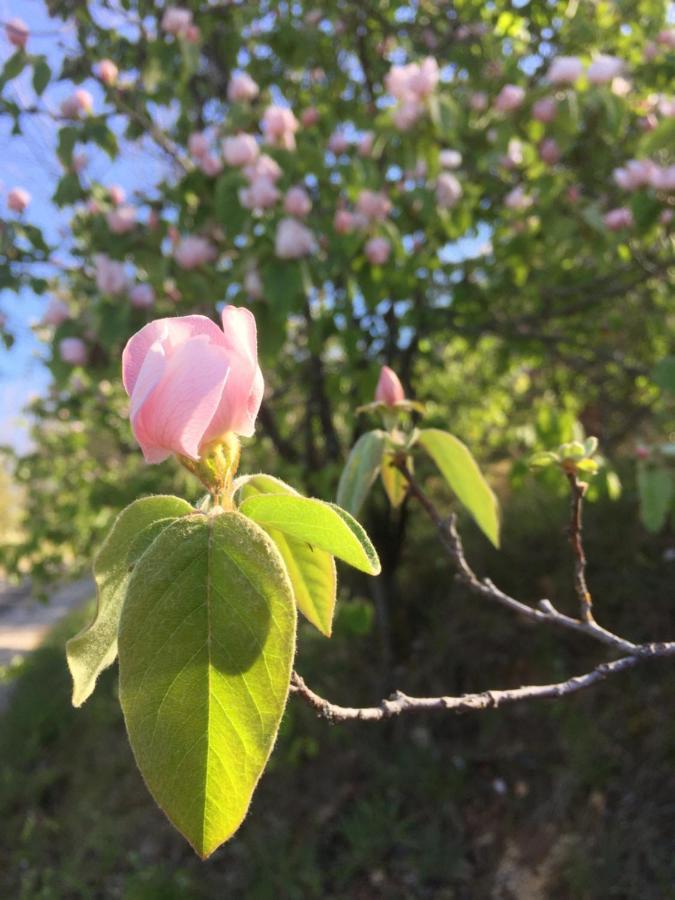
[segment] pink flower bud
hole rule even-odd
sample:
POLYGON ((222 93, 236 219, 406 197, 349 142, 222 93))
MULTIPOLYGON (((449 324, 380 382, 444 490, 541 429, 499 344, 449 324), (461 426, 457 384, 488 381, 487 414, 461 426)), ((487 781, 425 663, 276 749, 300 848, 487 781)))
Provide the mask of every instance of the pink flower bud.
POLYGON ((299 126, 298 120, 289 108, 272 105, 266 109, 262 119, 261 125, 266 141, 288 150, 295 150, 295 133, 299 126))
POLYGON ((81 339, 74 337, 69 337, 61 340, 58 345, 59 355, 62 361, 71 365, 84 365, 87 360, 87 349, 85 344, 81 339))
POLYGON ((187 28, 183 34, 184 37, 187 42, 192 44, 196 44, 199 42, 201 35, 200 29, 196 25, 192 24, 187 27, 187 28))
POLYGON ((675 28, 668 28, 670 29, 665 29, 659 32, 656 38, 657 43, 670 49, 675 49, 675 28))
POLYGON ((82 113, 88 114, 92 112, 93 108, 93 98, 89 91, 79 88, 68 98, 61 103, 61 112, 64 117, 71 118, 77 118, 82 113))
POLYGON ((169 34, 176 36, 185 36, 192 25, 192 12, 186 9, 177 7, 168 7, 164 13, 161 22, 161 26, 162 30, 169 34))
POLYGON ((462 155, 458 151, 450 149, 445 149, 440 151, 439 156, 439 161, 442 168, 449 169, 455 169, 460 167, 462 163, 462 155))
POLYGON ((651 454, 649 448, 642 445, 638 445, 635 449, 635 456, 640 460, 644 460, 649 458, 651 454))
POLYGON ((122 205, 107 213, 106 220, 109 230, 115 234, 124 234, 129 232, 134 229, 136 222, 136 212, 133 206, 126 205, 122 205))
POLYGON ((97 254, 94 256, 95 270, 95 275, 97 287, 101 293, 113 295, 118 294, 126 290, 127 284, 127 274, 123 263, 110 260, 105 254, 97 254))
POLYGON ((82 152, 77 153, 73 154, 72 161, 72 167, 74 172, 78 174, 82 172, 87 165, 88 159, 86 153, 82 152))
POLYGON ((29 192, 23 188, 19 187, 14 187, 8 192, 7 199, 7 205, 9 209, 20 214, 27 208, 31 201, 31 196, 29 192))
POLYGON ((649 183, 655 190, 670 193, 675 192, 675 165, 667 166, 662 166, 654 165, 649 177, 649 183))
POLYGON ((359 193, 356 203, 356 208, 357 212, 370 222, 379 221, 384 221, 391 211, 392 205, 387 195, 382 192, 376 192, 366 189, 359 193))
POLYGON ((188 139, 188 150, 191 156, 196 159, 199 160, 209 152, 210 144, 208 137, 202 132, 193 132, 188 139))
POLYGON ((450 209, 454 207, 462 197, 462 188, 460 183, 454 175, 448 172, 441 172, 436 181, 436 200, 439 207, 445 209, 450 209))
POLYGON ((116 206, 120 206, 125 202, 126 196, 126 191, 119 185, 113 185, 109 187, 108 192, 112 203, 116 206))
POLYGON ((215 177, 223 170, 223 163, 218 157, 211 154, 207 154, 199 160, 198 166, 208 177, 215 177))
POLYGON ((254 136, 247 134, 241 134, 223 139, 222 146, 224 159, 227 165, 239 167, 249 166, 254 163, 259 154, 259 148, 254 136))
POLYGON ((620 231, 632 227, 633 223, 633 218, 631 210, 626 207, 620 207, 609 211, 604 215, 603 220, 606 228, 611 231, 620 231))
POLYGON ((252 437, 264 389, 264 381, 257 359, 256 323, 252 314, 246 309, 227 306, 222 313, 223 331, 208 318, 200 315, 161 319, 149 323, 129 340, 122 355, 123 382, 130 399, 130 419, 132 430, 147 463, 159 463, 174 453, 198 460, 204 445, 229 433, 252 437))
POLYGON ((244 208, 252 210, 257 209, 262 210, 270 208, 276 204, 280 197, 280 193, 273 182, 268 177, 258 177, 251 181, 249 187, 240 189, 238 194, 240 203, 244 208))
POLYGON ((315 253, 317 248, 315 239, 311 231, 291 217, 280 220, 277 230, 275 240, 275 254, 282 259, 297 259, 315 253))
POLYGON ((257 269, 251 269, 244 275, 244 288, 249 297, 254 300, 262 299, 263 294, 263 283, 260 275, 257 269))
POLYGON ((309 214, 311 210, 312 206, 311 200, 307 192, 301 187, 292 187, 287 192, 284 199, 284 211, 289 215, 301 218, 309 214))
POLYGON ((62 301, 57 298, 51 298, 42 319, 42 324, 57 327, 70 318, 70 311, 68 306, 62 301))
POLYGON ((117 80, 119 72, 117 65, 111 59, 103 59, 98 64, 98 76, 102 83, 109 87, 114 85, 117 80))
POLYGON ((557 105, 555 100, 549 97, 545 97, 535 102, 532 108, 532 115, 534 119, 543 123, 549 123, 553 121, 557 114, 557 105))
POLYGON ((246 73, 235 73, 230 80, 228 87, 228 100, 231 102, 247 102, 251 101, 257 97, 259 93, 259 88, 256 82, 246 73))
POLYGON ((542 141, 539 146, 539 154, 541 161, 548 165, 555 165, 560 159, 561 153, 556 141, 552 138, 547 138, 542 141))
POLYGON ((129 293, 129 297, 132 305, 137 308, 146 309, 154 305, 155 299, 155 294, 152 285, 145 283, 133 285, 129 293))
POLYGON ((502 163, 506 168, 511 169, 515 168, 523 163, 524 156, 523 153, 523 143, 517 138, 511 138, 508 143, 507 151, 506 155, 501 159, 502 163))
POLYGON ((337 156, 346 152, 349 147, 349 142, 343 132, 336 130, 329 138, 327 147, 330 152, 337 156))
POLYGON ((508 209, 516 211, 525 211, 532 205, 533 201, 531 197, 526 193, 523 187, 519 185, 510 191, 506 196, 504 200, 504 204, 508 209))
POLYGON ((252 182, 259 178, 266 178, 274 184, 280 179, 283 173, 281 168, 273 158, 266 154, 261 154, 253 164, 244 168, 244 174, 247 179, 252 182))
POLYGON ((516 110, 523 104, 525 97, 525 90, 521 87, 511 84, 507 84, 501 90, 495 99, 494 108, 500 112, 508 112, 516 110))
POLYGON ((189 236, 179 240, 173 251, 174 258, 179 266, 186 270, 191 270, 199 267, 215 259, 216 253, 215 249, 211 243, 205 238, 197 236, 189 236))
POLYGON ((354 216, 350 211, 345 209, 338 209, 335 213, 333 224, 334 229, 337 233, 342 235, 351 233, 355 229, 354 216))
POLYGON ((548 81, 555 85, 572 84, 583 74, 584 68, 583 64, 577 57, 571 56, 561 56, 555 58, 550 65, 547 75, 548 81))
POLYGON ((312 127, 318 123, 320 116, 319 110, 315 107, 309 107, 302 112, 301 117, 301 122, 304 127, 312 127))
POLYGON ((29 29, 25 22, 19 18, 12 18, 5 26, 6 37, 11 45, 17 48, 25 48, 29 35, 29 29))
POLYGON ((375 393, 375 401, 393 407, 398 403, 405 400, 405 393, 402 385, 396 373, 389 367, 385 365, 381 369, 379 378, 375 393))
POLYGON ((599 54, 595 58, 587 70, 587 77, 592 84, 598 85, 608 83, 621 74, 624 68, 623 61, 613 56, 603 54, 599 54))
POLYGON ((365 253, 368 260, 372 265, 383 265, 388 261, 391 250, 390 242, 386 239, 381 237, 374 237, 367 242, 365 246, 365 253))
POLYGON ((395 110, 393 116, 393 122, 395 127, 399 130, 404 132, 409 130, 417 122, 424 112, 424 106, 416 99, 412 99, 403 101, 395 110))
POLYGON ((486 110, 488 105, 488 98, 486 92, 474 92, 470 95, 469 104, 471 109, 476 112, 481 112, 486 110))

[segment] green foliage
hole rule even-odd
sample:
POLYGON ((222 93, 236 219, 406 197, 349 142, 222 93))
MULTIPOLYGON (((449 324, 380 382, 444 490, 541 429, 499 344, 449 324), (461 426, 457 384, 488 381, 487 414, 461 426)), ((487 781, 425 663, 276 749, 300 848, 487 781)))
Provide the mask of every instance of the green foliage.
POLYGON ((449 433, 436 429, 421 429, 419 434, 417 443, 428 453, 438 468, 448 485, 461 503, 471 514, 483 532, 495 546, 499 547, 499 506, 497 498, 485 480, 474 458, 468 448, 458 439, 449 433))
POLYGON ((336 503, 357 517, 382 465, 382 457, 386 443, 386 433, 381 430, 374 430, 361 435, 351 450, 341 474, 337 490, 336 503))
POLYGON ((69 640, 66 646, 68 664, 73 681, 73 706, 81 706, 93 692, 98 677, 102 671, 113 663, 117 655, 117 631, 129 579, 135 564, 161 531, 178 517, 192 512, 191 505, 177 497, 156 496, 139 499, 128 506, 116 519, 94 562, 94 574, 98 589, 98 605, 94 619, 81 633, 69 640))
POLYGON ((672 471, 665 467, 642 464, 638 468, 637 479, 640 498, 640 519, 648 531, 655 533, 662 529, 668 517, 671 507, 671 502, 675 494, 672 471))
POLYGON ((183 518, 165 528, 137 563, 129 583, 119 629, 120 699, 134 756, 151 793, 167 815, 202 857, 207 857, 237 830, 247 811, 252 793, 271 753, 286 700, 295 645, 295 603, 286 570, 272 541, 256 525, 235 511, 214 516, 199 515, 183 518))

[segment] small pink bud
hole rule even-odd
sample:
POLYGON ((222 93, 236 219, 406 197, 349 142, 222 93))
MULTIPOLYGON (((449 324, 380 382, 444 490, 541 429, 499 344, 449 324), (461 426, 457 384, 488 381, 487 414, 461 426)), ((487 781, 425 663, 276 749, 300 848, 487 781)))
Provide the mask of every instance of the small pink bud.
POLYGON ((292 111, 288 108, 275 105, 271 105, 266 109, 261 122, 261 127, 266 140, 271 143, 288 150, 295 150, 295 133, 298 129, 299 123, 292 111))
POLYGON ((78 118, 81 113, 91 113, 93 109, 93 98, 89 91, 80 87, 68 98, 61 103, 61 112, 64 117, 71 118, 78 118))
POLYGON ((254 300, 262 299, 263 293, 263 283, 260 275, 257 269, 249 269, 244 276, 244 288, 249 297, 254 300))
POLYGON ((206 135, 202 132, 193 132, 188 139, 188 150, 191 156, 199 160, 209 152, 210 143, 206 135))
POLYGON ((197 44, 201 37, 201 33, 199 27, 193 24, 190 24, 184 33, 184 37, 187 42, 193 44, 197 44))
POLYGON ((111 59, 103 59, 98 64, 98 76, 102 83, 109 87, 115 85, 119 72, 117 65, 111 59))
POLYGON ((269 209, 275 205, 279 199, 280 193, 273 181, 266 177, 255 177, 247 188, 241 188, 238 193, 240 203, 244 208, 252 210, 258 209, 259 210, 269 209))
POLYGON ((297 259, 315 253, 317 248, 316 241, 311 231, 293 218, 285 218, 279 222, 275 238, 275 252, 277 257, 283 259, 297 259))
POLYGON ((192 25, 192 12, 186 9, 178 7, 168 7, 164 13, 161 22, 161 26, 162 30, 169 34, 176 36, 185 36, 188 30, 192 25))
POLYGON ((436 181, 436 200, 439 207, 443 209, 451 209, 458 203, 462 196, 462 186, 456 177, 452 174, 448 172, 441 172, 436 181))
POLYGON ((630 209, 626 207, 620 207, 611 210, 604 215, 603 220, 607 229, 611 231, 620 231, 632 227, 633 223, 633 217, 630 209))
POLYGON ((342 131, 336 130, 329 138, 327 146, 329 151, 335 155, 338 156, 346 152, 349 147, 349 141, 342 131))
POLYGON ((460 167, 462 163, 462 155, 458 151, 450 149, 445 149, 440 151, 439 156, 439 161, 442 168, 449 169, 456 169, 460 167))
POLYGON ((180 239, 173 251, 174 258, 180 267, 186 270, 192 270, 212 261, 216 256, 216 251, 212 244, 205 238, 197 236, 190 236, 180 239))
POLYGON ((116 206, 120 206, 125 202, 126 196, 126 192, 122 186, 118 185, 112 185, 108 190, 112 203, 116 206))
POLYGON ((51 298, 42 319, 42 324, 57 327, 70 318, 70 312, 69 308, 63 301, 56 298, 51 298))
POLYGON ((497 96, 494 103, 495 109, 501 112, 508 112, 516 110, 523 104, 525 97, 525 90, 521 87, 511 84, 507 84, 501 90, 497 96))
POLYGON ((223 155, 226 164, 231 166, 240 167, 249 166, 254 163, 259 154, 259 147, 254 137, 249 134, 240 134, 235 136, 225 138, 222 143, 223 155))
POLYGON ((69 337, 61 340, 58 345, 59 355, 62 361, 71 365, 84 365, 87 360, 87 349, 85 344, 81 339, 74 337, 69 337))
POLYGON ((560 159, 561 153, 556 141, 552 138, 547 138, 542 141, 539 146, 539 154, 541 161, 548 165, 555 165, 560 159))
POLYGON ((392 206, 391 202, 385 193, 364 189, 359 194, 356 203, 356 211, 369 221, 384 221, 390 213, 392 206))
POLYGON ((199 160, 199 167, 208 177, 214 177, 222 171, 223 167, 222 161, 216 156, 208 153, 199 160))
POLYGON ((8 192, 7 199, 8 208, 14 212, 21 213, 27 208, 31 201, 31 196, 29 192, 23 188, 19 187, 14 187, 8 192))
POLYGON ((133 285, 130 291, 129 296, 131 303, 134 307, 143 309, 151 307, 155 301, 155 294, 152 285, 145 283, 133 285))
POLYGON ((621 74, 624 68, 624 62, 616 57, 603 54, 598 54, 587 70, 587 77, 592 84, 598 85, 608 83, 621 74))
POLYGON ((474 92, 470 95, 469 104, 472 110, 476 112, 481 112, 486 110, 488 105, 488 98, 486 92, 474 92))
POLYGON ((552 98, 546 97, 540 99, 533 104, 532 111, 532 115, 534 119, 543 123, 549 123, 553 121, 557 114, 557 106, 556 101, 552 98))
POLYGON ((14 18, 6 23, 5 30, 6 36, 10 44, 17 48, 25 48, 29 35, 29 29, 25 22, 19 18, 14 18))
POLYGON ((351 233, 354 229, 355 226, 353 214, 348 210, 344 209, 338 209, 335 213, 333 224, 334 229, 337 233, 342 235, 351 233))
POLYGON ((372 265, 383 265, 388 261, 391 250, 390 242, 386 239, 381 237, 374 237, 367 242, 365 246, 365 253, 368 260, 372 265))
POLYGON ((319 110, 315 107, 309 107, 302 112, 301 117, 301 124, 305 127, 312 127, 318 123, 320 116, 319 110))
POLYGON ((235 73, 230 80, 228 87, 228 100, 231 102, 250 102, 258 96, 259 92, 259 88, 256 82, 246 73, 235 73))
POLYGON ((649 449, 643 445, 638 445, 635 449, 635 457, 641 460, 644 460, 649 458, 651 454, 649 449))
POLYGON ((372 153, 375 137, 374 132, 369 131, 364 133, 359 140, 357 149, 360 156, 366 158, 370 157, 372 153))
POLYGON ((572 84, 583 74, 584 68, 583 63, 577 57, 571 56, 561 56, 555 58, 551 64, 548 71, 547 76, 548 81, 555 85, 572 84))
POLYGON ((386 405, 392 407, 405 399, 405 393, 402 385, 396 373, 389 367, 385 365, 381 369, 379 378, 375 393, 375 401, 386 405))
POLYGON ((311 200, 307 192, 301 187, 292 187, 287 192, 284 199, 284 211, 289 215, 301 218, 309 214, 311 210, 312 206, 311 200))
POLYGON ((113 234, 125 234, 133 230, 136 224, 136 212, 133 206, 127 205, 121 205, 107 213, 106 220, 108 227, 113 234))
POLYGON ((113 295, 118 294, 125 290, 127 286, 127 274, 123 263, 111 260, 105 254, 96 254, 94 257, 96 282, 98 290, 105 294, 113 295))

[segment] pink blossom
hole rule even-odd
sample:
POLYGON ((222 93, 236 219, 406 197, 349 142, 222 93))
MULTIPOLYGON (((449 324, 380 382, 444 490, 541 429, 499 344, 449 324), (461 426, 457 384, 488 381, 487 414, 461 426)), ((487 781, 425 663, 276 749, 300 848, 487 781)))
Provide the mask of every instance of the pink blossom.
POLYGON ((93 109, 93 98, 89 91, 81 88, 75 91, 72 95, 64 100, 61 104, 61 114, 67 118, 78 118, 81 113, 91 113, 93 109))
POLYGON ((317 247, 315 239, 311 231, 293 218, 285 218, 280 221, 276 231, 275 244, 275 254, 282 259, 297 259, 316 252, 317 247))
POLYGON ((393 119, 394 126, 401 131, 407 131, 417 122, 424 112, 424 108, 418 100, 414 99, 404 101, 394 110, 393 119))
POLYGON ((19 18, 13 18, 6 23, 5 30, 6 36, 10 44, 17 48, 25 48, 29 35, 29 29, 25 22, 19 18))
POLYGON ((532 115, 534 119, 543 123, 549 123, 553 121, 557 114, 557 105, 555 99, 548 97, 544 97, 534 103, 532 109, 532 115))
POLYGON ((675 165, 669 166, 655 166, 650 174, 649 182, 652 187, 656 190, 667 192, 671 192, 675 191, 675 165))
POLYGON ((200 40, 201 34, 200 29, 196 25, 192 24, 185 31, 182 35, 188 43, 195 44, 200 40))
POLYGON ((213 177, 219 174, 223 168, 223 163, 216 155, 208 154, 200 159, 198 164, 200 169, 209 177, 213 177))
POLYGON ((84 365, 87 360, 87 351, 86 344, 80 339, 76 337, 67 337, 60 341, 58 347, 59 355, 62 361, 71 365, 84 365))
POLYGON ((151 307, 155 301, 155 295, 153 287, 148 283, 141 283, 133 286, 129 292, 129 296, 131 303, 134 307, 143 309, 151 307))
POLYGON ((378 237, 374 237, 367 242, 365 246, 365 253, 368 260, 372 265, 383 265, 388 261, 391 250, 390 242, 386 238, 378 237))
POLYGON ((70 310, 66 303, 58 298, 52 297, 49 302, 42 319, 42 324, 57 327, 70 318, 70 310))
POLYGON ((462 162, 462 156, 460 152, 450 149, 445 149, 440 151, 439 156, 439 161, 442 168, 451 169, 455 169, 461 166, 462 162))
POLYGON ((578 57, 570 56, 561 56, 555 58, 550 65, 547 76, 548 81, 556 85, 571 84, 577 81, 579 77, 583 74, 584 68, 583 64, 578 57))
POLYGON ((450 209, 454 207, 460 199, 462 195, 462 188, 460 183, 454 175, 448 172, 441 172, 436 181, 436 199, 439 207, 445 209, 450 209))
POLYGON ((188 150, 191 156, 196 159, 199 160, 209 152, 210 144, 208 137, 202 132, 193 132, 188 139, 188 150))
POLYGON ((118 294, 125 290, 127 286, 127 274, 123 263, 110 260, 105 254, 97 254, 94 256, 95 270, 95 275, 97 287, 101 293, 113 295, 118 294))
POLYGON ((398 376, 391 368, 386 366, 382 366, 375 393, 375 401, 393 407, 398 403, 405 400, 405 392, 398 376))
POLYGON ((670 29, 665 29, 659 32, 656 38, 656 42, 661 45, 668 47, 670 49, 675 49, 675 28, 668 28, 670 29))
POLYGON ((257 359, 256 323, 252 314, 246 309, 227 306, 222 313, 223 331, 208 318, 200 315, 161 319, 149 323, 129 340, 122 355, 123 384, 130 398, 130 419, 132 430, 147 463, 159 463, 174 453, 198 460, 205 445, 230 433, 252 436, 264 389, 264 381, 257 359))
POLYGON ((391 202, 385 193, 364 189, 359 194, 356 203, 356 210, 369 221, 384 221, 390 212, 392 207, 391 202))
POLYGON ((335 130, 329 138, 327 146, 330 152, 337 156, 346 152, 349 147, 349 142, 346 136, 339 130, 335 130))
POLYGON ((185 36, 193 24, 192 12, 190 10, 178 7, 168 7, 164 13, 161 22, 161 26, 162 30, 169 34, 176 36, 185 36))
POLYGON ((174 258, 180 267, 186 270, 191 270, 211 261, 215 258, 216 254, 215 248, 207 239, 197 236, 188 236, 179 240, 173 251, 174 258))
POLYGON ((438 83, 439 75, 438 65, 434 57, 427 57, 420 63, 412 63, 402 66, 393 65, 385 79, 385 87, 388 93, 403 102, 412 99, 418 101, 425 99, 434 91, 438 83))
POLYGON ((257 269, 249 269, 244 276, 244 288, 249 297, 254 300, 262 299, 263 294, 263 283, 260 274, 257 269))
POLYGON ((518 109, 524 101, 525 97, 525 90, 521 87, 511 84, 507 84, 501 90, 497 96, 494 103, 495 109, 501 112, 509 112, 518 109))
POLYGON ((301 187, 297 186, 289 189, 286 194, 284 200, 284 211, 289 215, 301 218, 305 216, 311 211, 312 205, 311 200, 307 192, 301 187))
POLYGON ((523 143, 517 138, 511 138, 508 143, 506 155, 502 158, 502 162, 505 167, 509 169, 515 168, 523 163, 523 143))
POLYGON ((259 148, 254 136, 247 134, 241 134, 234 136, 225 138, 222 143, 224 161, 231 166, 241 167, 248 166, 254 163, 259 154, 259 148))
POLYGON ((79 152, 73 154, 72 161, 72 167, 75 172, 79 174, 86 166, 88 162, 88 158, 85 152, 79 152))
POLYGON ((257 97, 259 93, 259 88, 256 82, 247 73, 241 72, 233 75, 229 82, 227 92, 229 102, 247 102, 251 101, 257 97))
POLYGON ((371 131, 366 131, 361 137, 358 142, 357 149, 359 155, 366 158, 371 157, 375 138, 375 134, 371 131))
POLYGON ((111 185, 108 190, 110 198, 112 202, 116 207, 124 203, 126 198, 126 192, 122 186, 118 185, 111 185))
POLYGON ((666 118, 671 118, 675 117, 675 98, 662 96, 658 99, 658 110, 661 115, 666 118))
POLYGON ((548 165, 555 165, 560 159, 561 154, 557 142, 552 138, 546 138, 539 145, 539 154, 541 161, 548 165))
POLYGON ((244 168, 244 175, 251 182, 259 178, 265 178, 274 183, 280 179, 283 173, 281 168, 273 158, 266 154, 261 154, 253 164, 244 168))
POLYGON ((264 177, 259 177, 252 180, 247 188, 241 188, 238 194, 241 205, 245 208, 253 210, 257 209, 261 210, 270 208, 276 204, 280 197, 280 193, 273 182, 268 178, 264 177))
POLYGON ((637 190, 649 184, 655 166, 653 162, 649 160, 629 160, 625 166, 615 169, 613 173, 614 179, 618 186, 624 190, 631 191, 637 190))
POLYGON ((107 213, 106 220, 109 230, 115 234, 124 234, 129 232, 134 229, 136 222, 136 213, 135 208, 129 205, 122 205, 107 213))
POLYGON ((611 81, 616 77, 620 75, 624 68, 624 62, 620 59, 613 56, 602 54, 598 54, 590 65, 587 71, 587 75, 590 82, 597 85, 606 83, 611 81))
POLYGON ((524 211, 532 205, 533 201, 531 197, 526 193, 523 187, 519 185, 510 191, 506 196, 504 200, 504 204, 508 209, 516 211, 524 211))
POLYGON ((319 110, 315 107, 309 107, 303 111, 300 118, 303 127, 312 127, 318 123, 320 116, 319 110))
POLYGON ((630 81, 620 76, 614 77, 611 82, 611 90, 614 95, 621 97, 625 97, 629 95, 632 89, 632 85, 630 81))
POLYGON ((295 133, 299 127, 299 123, 291 109, 275 105, 271 105, 266 109, 261 122, 262 130, 267 141, 284 149, 295 150, 295 133))
POLYGON ((27 208, 31 201, 31 196, 28 191, 21 187, 15 187, 10 189, 7 196, 7 207, 14 212, 21 213, 27 208))
POLYGON ((665 226, 669 226, 673 220, 674 216, 673 210, 669 209, 663 209, 659 216, 659 223, 665 226))
POLYGON ((97 64, 98 76, 102 83, 109 87, 114 85, 117 80, 119 72, 117 65, 111 59, 103 59, 97 64))
POLYGON ((354 216, 348 209, 338 209, 335 213, 333 224, 334 230, 339 234, 350 234, 355 228, 354 216))
POLYGON ((619 231, 633 226, 633 217, 630 209, 626 207, 620 207, 611 210, 604 215, 603 220, 606 228, 611 231, 619 231))
POLYGON ((481 91, 471 93, 469 100, 469 104, 472 110, 476 112, 481 112, 487 109, 488 103, 488 97, 486 93, 481 91))

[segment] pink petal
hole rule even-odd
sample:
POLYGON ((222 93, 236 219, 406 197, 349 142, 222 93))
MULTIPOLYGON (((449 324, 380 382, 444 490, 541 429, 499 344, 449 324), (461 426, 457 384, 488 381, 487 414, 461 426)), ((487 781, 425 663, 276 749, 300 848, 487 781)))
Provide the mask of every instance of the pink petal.
POLYGON ((257 363, 257 332, 255 318, 249 309, 227 306, 223 310, 222 315, 223 331, 227 348, 234 350, 239 355, 247 354, 253 364, 257 363))

